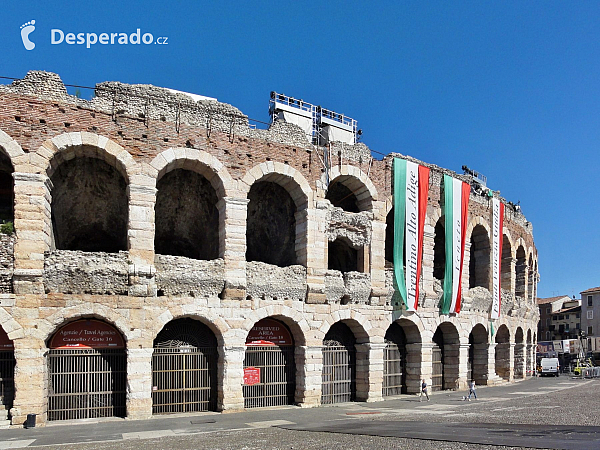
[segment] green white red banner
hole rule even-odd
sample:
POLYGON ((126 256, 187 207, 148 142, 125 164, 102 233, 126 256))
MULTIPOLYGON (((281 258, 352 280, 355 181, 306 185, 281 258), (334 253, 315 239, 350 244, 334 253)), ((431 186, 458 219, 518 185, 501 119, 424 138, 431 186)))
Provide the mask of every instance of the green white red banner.
POLYGON ((422 265, 423 236, 427 205, 429 186, 429 168, 420 165, 400 158, 394 158, 393 166, 394 180, 394 255, 394 275, 397 287, 408 311, 415 311, 418 305, 419 293, 419 283, 422 265))
POLYGON ((442 302, 440 306, 442 314, 459 313, 461 309, 462 290, 461 285, 468 214, 468 207, 470 191, 470 185, 448 175, 444 175, 445 248, 446 256, 442 302))
POLYGON ((497 319, 500 317, 501 299, 501 266, 502 260, 503 232, 504 205, 498 198, 493 198, 492 201, 493 216, 492 227, 492 241, 493 263, 492 269, 493 273, 492 277, 493 283, 493 296, 491 314, 491 319, 497 319))

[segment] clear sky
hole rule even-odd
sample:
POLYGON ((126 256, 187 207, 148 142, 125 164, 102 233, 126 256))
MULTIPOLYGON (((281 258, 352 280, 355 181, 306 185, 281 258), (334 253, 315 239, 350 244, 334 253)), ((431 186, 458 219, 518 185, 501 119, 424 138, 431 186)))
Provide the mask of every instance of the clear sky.
POLYGON ((488 186, 514 202, 520 201, 524 214, 533 224, 535 241, 539 252, 539 296, 572 295, 591 287, 600 286, 600 206, 597 200, 600 159, 600 2, 506 1, 388 1, 371 2, 339 1, 156 1, 130 1, 3 2, 0 18, 0 76, 22 77, 31 69, 57 72, 65 83, 89 86, 107 80, 158 85, 218 98, 241 109, 250 118, 267 121, 269 92, 273 89, 354 117, 364 131, 363 142, 379 153, 399 152, 460 172, 463 163, 488 176, 488 186), (134 32, 138 29, 155 37, 167 37, 168 45, 105 45, 51 44, 51 28, 73 33, 134 32), (21 41, 21 25, 36 20, 30 39, 37 46, 28 52, 21 41))

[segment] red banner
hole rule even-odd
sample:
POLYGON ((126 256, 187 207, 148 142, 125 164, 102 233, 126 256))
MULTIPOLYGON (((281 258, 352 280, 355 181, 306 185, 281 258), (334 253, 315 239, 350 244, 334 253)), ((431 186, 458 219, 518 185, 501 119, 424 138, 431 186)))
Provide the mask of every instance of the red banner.
POLYGON ((124 341, 120 332, 111 325, 101 321, 91 319, 89 320, 80 320, 67 324, 55 333, 50 342, 49 348, 54 349, 85 348, 110 348, 119 349, 125 347, 124 341))
POLYGON ((284 346, 293 345, 293 339, 287 327, 282 323, 273 319, 262 319, 256 323, 249 333, 246 340, 246 345, 251 346, 264 346, 273 345, 284 346))
POLYGON ((248 368, 244 368, 244 385, 255 385, 260 383, 260 368, 254 367, 246 367, 248 368))
POLYGON ((5 331, 0 327, 0 351, 13 350, 14 350, 14 348, 13 341, 9 339, 9 338, 5 331))

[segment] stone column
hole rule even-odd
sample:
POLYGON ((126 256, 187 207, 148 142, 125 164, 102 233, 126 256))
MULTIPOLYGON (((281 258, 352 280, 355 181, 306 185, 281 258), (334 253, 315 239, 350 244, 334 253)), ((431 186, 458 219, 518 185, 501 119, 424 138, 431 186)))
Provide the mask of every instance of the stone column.
POLYGON ((490 343, 488 348, 487 381, 487 385, 490 386, 501 384, 504 380, 496 374, 496 357, 495 353, 497 344, 495 343, 490 343))
MULTIPOLYGON (((384 356, 385 343, 366 343, 364 344, 356 344, 358 357, 359 350, 359 346, 363 348, 367 356, 366 362, 367 366, 365 371, 367 376, 367 393, 366 398, 362 398, 360 399, 368 402, 381 401, 383 400, 383 394, 384 356)), ((357 365, 357 399, 358 397, 358 375, 359 373, 357 365)), ((357 357, 357 363, 359 360, 357 357)))
MULTIPOLYGON (((461 343, 459 346, 459 366, 457 384, 457 389, 466 389, 468 386, 469 377, 468 370, 468 360, 470 347, 470 343, 461 343)), ((473 364, 473 361, 470 363, 473 364)))
POLYGON ((515 378, 514 370, 515 366, 514 361, 515 363, 515 344, 510 342, 509 347, 509 380, 507 381, 513 382, 515 378))
POLYGON ((218 409, 224 412, 229 412, 244 410, 244 400, 242 387, 243 383, 243 364, 245 353, 245 347, 233 346, 226 346, 223 351, 223 355, 220 355, 219 362, 219 378, 223 382, 219 386, 218 409))
POLYGON ((246 293, 246 227, 248 199, 244 198, 224 197, 216 204, 219 211, 220 221, 219 238, 220 242, 219 249, 219 256, 224 259, 225 275, 225 287, 223 293, 223 298, 239 300, 245 299, 246 293))
POLYGON ((406 373, 406 383, 407 393, 412 394, 420 392, 420 388, 421 378, 425 378, 431 380, 432 368, 432 362, 431 358, 432 348, 431 346, 425 347, 420 343, 415 343, 411 344, 406 344, 406 373), (423 363, 428 360, 427 364, 423 363), (428 371, 424 370, 428 367, 428 371))
POLYGON ((30 173, 21 173, 13 172, 14 184, 15 207, 14 214, 14 225, 18 238, 14 247, 14 266, 13 285, 15 294, 44 294, 43 278, 44 268, 44 252, 50 249, 52 240, 50 197, 51 182, 46 175, 30 173))
POLYGON ((369 361, 370 343, 363 343, 361 344, 355 344, 356 354, 356 373, 355 377, 356 381, 356 401, 368 401, 369 397, 369 361))
POLYGON ((371 286, 371 305, 384 305, 387 294, 385 283, 385 251, 386 223, 378 220, 372 220, 372 232, 370 250, 370 264, 371 286))
POLYGON ((158 294, 155 278, 154 253, 155 221, 154 207, 156 199, 155 179, 144 175, 133 175, 132 182, 127 188, 129 203, 128 232, 129 284, 129 296, 148 297, 154 297, 158 294))
MULTIPOLYGON (((433 343, 429 342, 427 343, 415 344, 411 344, 407 345, 407 353, 413 351, 413 346, 421 346, 421 366, 420 375, 417 380, 417 393, 420 392, 421 380, 424 379, 431 390, 432 383, 433 365, 432 366, 433 360, 432 356, 433 354, 433 343)), ((408 384, 408 378, 407 380, 407 386, 408 384)))
POLYGON ((298 405, 302 407, 312 407, 320 405, 321 401, 322 369, 323 360, 322 359, 322 351, 320 346, 297 346, 295 355, 296 369, 298 376, 296 387, 295 400, 298 405))
POLYGON ((46 359, 44 355, 46 351, 44 342, 38 339, 26 338, 13 340, 15 346, 14 353, 16 364, 14 374, 15 398, 10 412, 12 425, 21 426, 25 423, 28 414, 37 414, 36 426, 44 426, 47 420, 46 412, 48 395, 47 388, 48 384, 46 359))
POLYGON ((317 201, 316 209, 307 209, 306 217, 308 232, 308 246, 306 250, 306 259, 305 263, 307 268, 307 283, 308 287, 307 298, 307 303, 315 303, 322 304, 326 302, 325 287, 325 273, 327 269, 327 260, 326 256, 327 246, 327 238, 326 231, 328 226, 327 221, 327 212, 328 202, 324 201, 317 201))
POLYGON ((133 348, 133 344, 132 347, 127 349, 127 417, 131 419, 146 419, 152 417, 152 360, 153 348, 133 348))

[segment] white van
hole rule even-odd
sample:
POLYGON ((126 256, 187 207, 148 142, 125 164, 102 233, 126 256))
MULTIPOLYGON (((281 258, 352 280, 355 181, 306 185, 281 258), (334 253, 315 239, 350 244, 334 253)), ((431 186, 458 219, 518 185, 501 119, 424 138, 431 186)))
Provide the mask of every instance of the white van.
POLYGON ((557 377, 559 376, 559 362, 558 358, 541 358, 541 370, 540 375, 553 375, 557 377))

